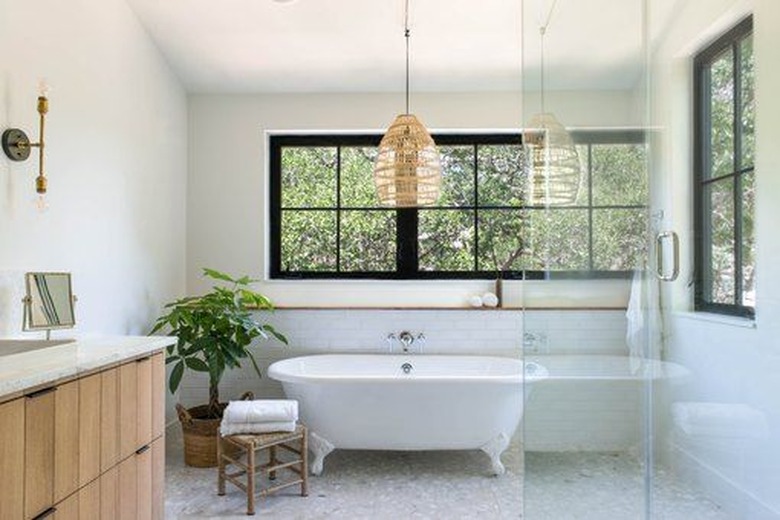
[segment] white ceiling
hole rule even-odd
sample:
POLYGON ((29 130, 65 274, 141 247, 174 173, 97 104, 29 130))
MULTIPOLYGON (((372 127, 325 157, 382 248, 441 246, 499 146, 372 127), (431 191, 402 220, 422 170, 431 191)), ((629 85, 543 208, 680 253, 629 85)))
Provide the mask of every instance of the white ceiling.
MULTIPOLYGON (((218 93, 295 92, 403 92, 404 76, 403 0, 297 0, 285 3, 267 0, 127 0, 190 92, 218 93)), ((539 65, 539 29, 553 0, 411 0, 412 91, 501 91, 522 89, 521 69, 524 62, 526 88, 537 88, 539 65)), ((545 41, 547 87, 551 89, 623 89, 633 87, 639 79, 641 58, 641 0, 558 0, 545 41)))

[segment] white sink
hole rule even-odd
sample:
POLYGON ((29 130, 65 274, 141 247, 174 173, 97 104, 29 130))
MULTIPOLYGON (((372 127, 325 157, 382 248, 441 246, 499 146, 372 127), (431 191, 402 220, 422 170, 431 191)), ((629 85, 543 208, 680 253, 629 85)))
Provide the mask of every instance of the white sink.
POLYGON ((15 339, 0 339, 0 357, 34 351, 37 350, 66 344, 74 342, 74 339, 54 340, 37 340, 15 339))

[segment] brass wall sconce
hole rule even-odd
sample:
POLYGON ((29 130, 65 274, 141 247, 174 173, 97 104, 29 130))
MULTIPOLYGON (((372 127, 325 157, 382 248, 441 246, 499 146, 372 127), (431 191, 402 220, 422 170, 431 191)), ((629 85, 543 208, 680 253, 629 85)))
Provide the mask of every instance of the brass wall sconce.
POLYGON ((39 172, 36 178, 36 192, 42 195, 46 193, 47 189, 47 179, 45 175, 44 162, 44 151, 45 143, 44 139, 45 117, 48 112, 48 100, 44 92, 38 97, 37 106, 37 110, 39 114, 39 141, 36 143, 31 142, 28 136, 23 130, 16 128, 10 128, 4 131, 2 138, 2 147, 7 157, 13 161, 24 161, 29 158, 32 148, 38 148, 39 158, 39 172))

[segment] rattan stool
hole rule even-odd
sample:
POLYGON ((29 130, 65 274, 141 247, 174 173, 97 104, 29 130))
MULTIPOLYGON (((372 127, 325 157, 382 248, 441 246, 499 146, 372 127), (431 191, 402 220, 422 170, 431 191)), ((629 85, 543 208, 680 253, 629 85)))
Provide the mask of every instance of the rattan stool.
POLYGON ((218 441, 218 495, 225 495, 225 482, 229 481, 247 494, 247 515, 255 515, 255 495, 265 496, 290 486, 301 485, 300 496, 308 496, 307 429, 299 424, 294 432, 282 432, 259 434, 242 434, 220 437, 218 441), (279 470, 288 470, 296 475, 296 479, 256 491, 256 473, 264 470, 270 480, 276 480, 279 470), (277 448, 290 452, 297 456, 293 461, 285 462, 277 458, 277 448), (256 464, 256 453, 266 448, 269 452, 268 463, 256 464), (222 444, 227 443, 240 451, 235 458, 225 453, 232 451, 222 444), (228 474, 227 469, 231 464, 237 471, 228 474), (246 463, 238 460, 242 454, 246 454, 246 463), (237 479, 243 475, 247 477, 245 483, 237 479), (297 443, 299 447, 294 447, 291 443, 297 443))

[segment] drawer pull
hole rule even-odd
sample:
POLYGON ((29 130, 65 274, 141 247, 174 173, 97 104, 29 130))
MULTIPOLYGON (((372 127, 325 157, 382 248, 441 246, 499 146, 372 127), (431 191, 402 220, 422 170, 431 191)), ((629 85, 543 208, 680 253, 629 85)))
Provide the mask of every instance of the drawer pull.
POLYGON ((150 449, 150 445, 146 445, 136 450, 135 454, 140 455, 149 450, 150 449))
POLYGON ((147 356, 145 357, 134 360, 136 361, 136 363, 146 362, 144 361, 149 361, 151 358, 151 356, 147 356))
POLYGON ((57 388, 55 385, 54 387, 50 387, 36 391, 26 395, 27 398, 32 399, 33 399, 38 397, 55 391, 57 388))
POLYGON ((57 511, 56 507, 50 507, 50 508, 41 513, 33 518, 33 520, 40 520, 44 518, 48 517, 52 515, 57 511))

